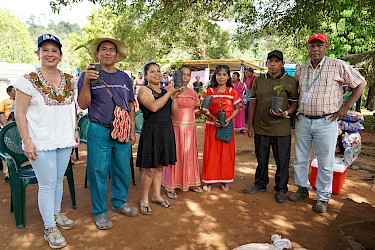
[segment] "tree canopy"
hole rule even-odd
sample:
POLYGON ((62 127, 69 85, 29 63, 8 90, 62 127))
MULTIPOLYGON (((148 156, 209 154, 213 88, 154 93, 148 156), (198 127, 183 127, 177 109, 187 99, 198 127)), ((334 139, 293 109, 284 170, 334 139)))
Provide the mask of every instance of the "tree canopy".
POLYGON ((30 35, 25 24, 10 11, 6 9, 0 9, 0 16, 3 16, 0 20, 0 31, 1 35, 0 44, 0 61, 12 63, 32 63, 34 60, 33 49, 35 49, 32 42, 31 43, 30 35))
MULTIPOLYGON (((256 56, 264 56, 265 52, 276 48, 283 51, 288 62, 301 63, 308 59, 306 44, 307 38, 313 33, 319 32, 327 35, 329 42, 329 48, 327 52, 328 56, 344 59, 349 55, 361 54, 375 51, 375 0, 240 0, 236 1, 232 0, 138 0, 134 1, 112 0, 89 0, 90 2, 104 6, 110 10, 112 14, 119 17, 114 27, 113 35, 123 40, 129 45, 132 52, 129 57, 129 62, 140 64, 145 60, 157 60, 161 62, 167 62, 172 55, 175 60, 186 56, 190 59, 231 58, 231 52, 237 49, 241 50, 248 49, 256 56), (216 22, 224 20, 231 21, 237 23, 237 29, 231 33, 223 31, 216 22)), ((373 60, 366 59, 361 62, 362 71, 369 81, 369 86, 374 88, 371 75, 374 70, 373 60)), ((59 12, 61 6, 67 6, 83 0, 51 0, 51 7, 55 12, 59 12)))
POLYGON ((261 35, 265 32, 270 33, 275 33, 282 37, 292 37, 294 41, 294 46, 298 48, 304 48, 308 36, 316 32, 325 33, 328 38, 330 46, 328 53, 332 56, 340 58, 348 54, 362 53, 368 51, 373 51, 375 47, 375 0, 338 0, 334 1, 324 0, 297 0, 293 1, 277 0, 271 1, 257 1, 257 10, 248 14, 237 15, 235 20, 241 24, 239 29, 240 33, 249 37, 261 35), (242 24, 248 23, 248 25, 242 24))

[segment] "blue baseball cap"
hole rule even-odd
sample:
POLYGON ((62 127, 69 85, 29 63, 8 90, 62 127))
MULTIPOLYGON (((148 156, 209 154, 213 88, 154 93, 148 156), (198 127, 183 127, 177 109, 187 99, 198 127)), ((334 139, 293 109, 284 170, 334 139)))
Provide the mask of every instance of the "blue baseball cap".
POLYGON ((40 36, 39 35, 37 42, 39 48, 43 42, 47 41, 51 41, 56 43, 61 50, 62 45, 60 41, 56 36, 49 34, 45 34, 40 36))
POLYGON ((249 67, 245 67, 244 70, 246 70, 250 72, 254 73, 254 72, 253 68, 249 67))

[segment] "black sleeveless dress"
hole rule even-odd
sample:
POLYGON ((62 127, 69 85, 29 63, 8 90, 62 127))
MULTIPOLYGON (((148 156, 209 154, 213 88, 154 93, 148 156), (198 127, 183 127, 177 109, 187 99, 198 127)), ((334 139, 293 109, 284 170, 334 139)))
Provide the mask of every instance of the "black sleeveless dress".
MULTIPOLYGON (((160 164, 164 166, 176 163, 176 146, 174 133, 171 116, 171 109, 172 101, 170 98, 163 107, 156 112, 152 112, 149 110, 139 102, 140 109, 143 113, 144 123, 141 131, 137 154, 136 166, 142 168, 155 168, 160 164)), ((164 88, 160 94, 147 86, 151 90, 155 100, 163 96, 167 92, 164 88)))

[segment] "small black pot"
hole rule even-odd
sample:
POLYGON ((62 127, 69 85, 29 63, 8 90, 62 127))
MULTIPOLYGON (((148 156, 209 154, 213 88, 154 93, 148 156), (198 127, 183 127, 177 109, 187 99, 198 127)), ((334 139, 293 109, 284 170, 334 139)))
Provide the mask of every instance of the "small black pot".
POLYGON ((221 110, 220 109, 217 113, 218 122, 220 125, 220 127, 225 127, 226 125, 225 118, 226 120, 226 112, 221 110))
POLYGON ((210 95, 206 95, 203 99, 201 106, 201 109, 205 110, 209 110, 211 102, 213 97, 210 95))
POLYGON ((279 109, 283 108, 282 107, 283 99, 283 97, 273 96, 272 99, 272 103, 271 108, 275 113, 279 113, 279 109))
POLYGON ((183 85, 183 74, 182 70, 177 70, 174 74, 173 76, 174 88, 177 89, 181 88, 183 85))

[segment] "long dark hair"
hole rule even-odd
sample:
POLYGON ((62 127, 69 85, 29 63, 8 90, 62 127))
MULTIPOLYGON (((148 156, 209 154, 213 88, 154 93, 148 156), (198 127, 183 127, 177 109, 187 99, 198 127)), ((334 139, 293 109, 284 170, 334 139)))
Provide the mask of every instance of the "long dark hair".
POLYGON ((224 69, 228 75, 229 77, 229 78, 226 83, 226 87, 232 87, 232 79, 230 73, 230 69, 228 65, 218 65, 215 70, 213 75, 211 79, 211 87, 217 87, 218 85, 218 83, 216 79, 216 75, 220 70, 224 69))
POLYGON ((238 72, 234 72, 233 75, 235 75, 239 78, 240 78, 240 74, 238 72))
MULTIPOLYGON (((146 64, 143 69, 144 76, 146 76, 147 74, 147 72, 151 65, 156 65, 160 68, 159 64, 158 64, 155 62, 150 62, 146 64)), ((144 84, 145 86, 148 85, 148 80, 144 77, 144 84)))
POLYGON ((178 69, 183 70, 181 69, 186 68, 190 70, 191 72, 191 69, 189 65, 183 64, 185 65, 183 65, 178 69))

